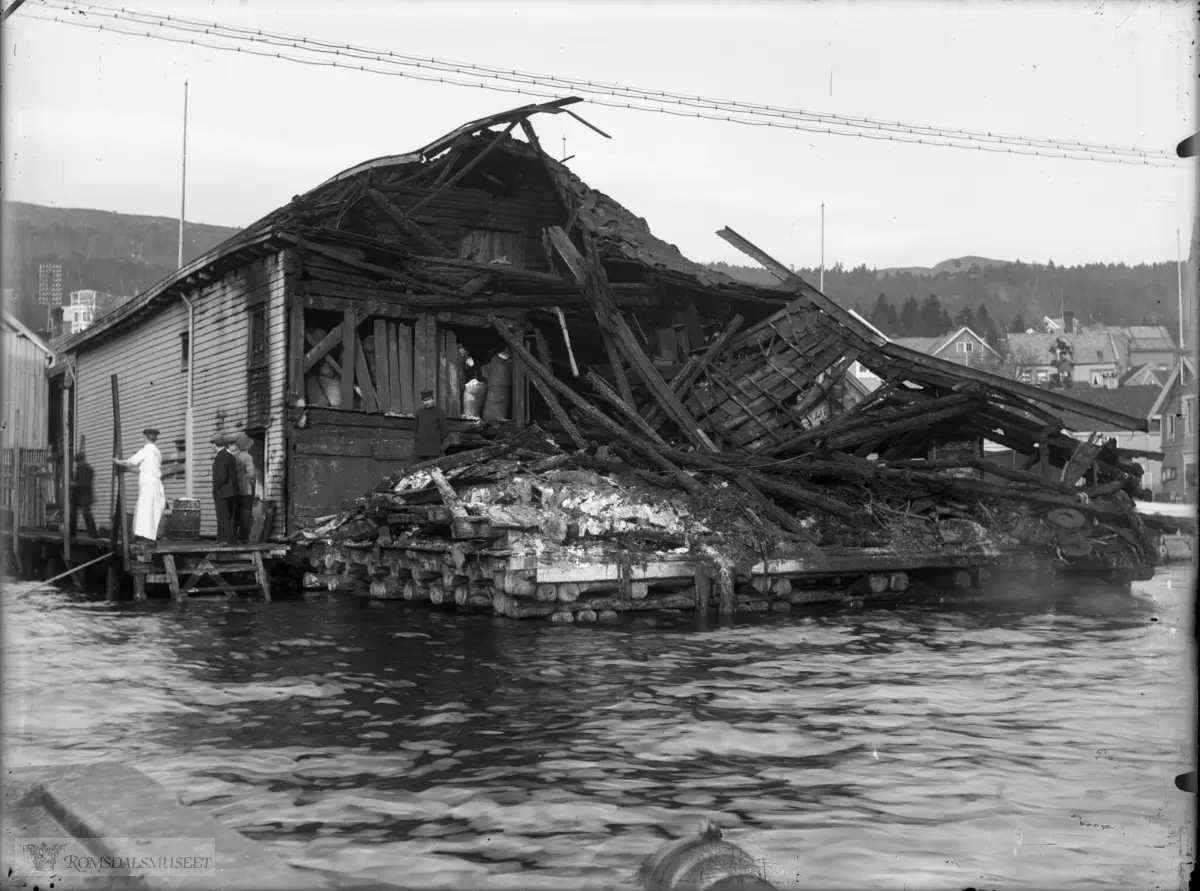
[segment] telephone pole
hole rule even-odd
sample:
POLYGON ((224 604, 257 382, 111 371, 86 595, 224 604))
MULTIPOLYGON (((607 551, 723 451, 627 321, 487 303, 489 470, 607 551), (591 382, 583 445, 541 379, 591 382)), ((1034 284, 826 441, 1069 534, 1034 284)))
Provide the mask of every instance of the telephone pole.
POLYGON ((181 189, 181 205, 179 225, 178 250, 178 268, 182 268, 183 264, 186 191, 186 160, 187 126, 188 82, 185 78, 183 121, 182 164, 181 189))
POLYGON ((824 259, 824 244, 825 240, 824 231, 824 221, 825 217, 824 213, 825 203, 821 202, 821 244, 819 289, 823 294, 824 259))

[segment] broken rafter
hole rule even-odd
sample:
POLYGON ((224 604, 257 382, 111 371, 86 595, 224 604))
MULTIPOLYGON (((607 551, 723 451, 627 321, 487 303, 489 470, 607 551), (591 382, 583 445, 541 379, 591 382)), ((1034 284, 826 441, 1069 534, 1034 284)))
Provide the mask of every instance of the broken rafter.
POLYGON ((431 235, 408 215, 402 212, 383 196, 378 190, 370 189, 367 194, 386 215, 398 226, 418 240, 427 249, 432 249, 437 255, 445 257, 450 255, 450 251, 437 239, 431 235))
POLYGON ((403 213, 403 219, 409 219, 423 208, 450 189, 460 181, 497 147, 498 147, 519 122, 513 121, 502 131, 474 158, 453 175, 438 185, 427 195, 403 213))

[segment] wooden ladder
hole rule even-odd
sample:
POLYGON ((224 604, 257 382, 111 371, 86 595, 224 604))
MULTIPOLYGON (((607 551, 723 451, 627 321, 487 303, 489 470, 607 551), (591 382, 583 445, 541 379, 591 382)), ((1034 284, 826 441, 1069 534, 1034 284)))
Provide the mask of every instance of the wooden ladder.
POLYGON ((261 590, 265 601, 271 601, 271 583, 260 551, 252 551, 248 553, 249 561, 245 561, 246 554, 233 554, 235 561, 222 561, 217 558, 219 552, 208 553, 201 557, 185 554, 163 553, 163 562, 172 599, 180 600, 187 595, 222 592, 231 597, 240 591, 250 591, 261 590), (255 573, 256 580, 254 584, 236 582, 226 578, 227 575, 255 573), (207 576, 212 582, 207 586, 202 588, 200 580, 207 576), (179 576, 188 573, 182 584, 179 576))

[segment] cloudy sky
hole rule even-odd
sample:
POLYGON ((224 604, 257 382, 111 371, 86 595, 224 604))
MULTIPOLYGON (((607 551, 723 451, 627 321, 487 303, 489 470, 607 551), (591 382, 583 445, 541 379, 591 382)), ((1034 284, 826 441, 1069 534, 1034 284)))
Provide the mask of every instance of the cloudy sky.
MULTIPOLYGON (((751 2, 393 3, 241 0, 153 3, 124 0, 127 9, 465 63, 828 114, 1169 152, 1197 126, 1192 10, 1188 2, 991 3, 751 2)), ((1014 155, 681 117, 582 103, 580 114, 613 137, 607 140, 564 115, 534 119, 545 148, 575 156, 569 164, 584 180, 621 201, 693 259, 747 262, 713 233, 728 224, 791 265, 814 267, 820 258, 820 204, 825 201, 825 263, 877 267, 927 265, 964 254, 1062 264, 1174 260, 1177 227, 1191 235, 1196 178, 1190 165, 1149 166, 1014 155)), ((397 76, 317 66, 111 32, 111 27, 179 34, 102 15, 106 8, 55 0, 29 0, 6 23, 4 38, 4 195, 17 201, 172 216, 179 212, 183 83, 189 81, 187 218, 240 227, 361 159, 412 150, 470 119, 534 100, 525 95, 416 79, 421 70, 382 63, 397 76)))

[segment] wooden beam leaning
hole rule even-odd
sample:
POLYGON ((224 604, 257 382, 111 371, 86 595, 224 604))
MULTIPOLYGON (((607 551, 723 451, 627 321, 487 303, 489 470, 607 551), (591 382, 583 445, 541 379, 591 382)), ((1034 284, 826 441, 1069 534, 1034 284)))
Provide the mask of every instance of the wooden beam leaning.
POLYGON ((372 382, 369 368, 361 339, 356 339, 354 358, 355 362, 356 380, 363 396, 364 411, 372 413, 380 411, 380 407, 375 388, 372 382))
POLYGON ((436 256, 449 256, 450 253, 446 246, 397 208, 377 190, 371 189, 367 194, 376 205, 398 226, 418 240, 424 248, 432 251, 436 256))
POLYGON ((633 407, 619 397, 595 371, 589 371, 585 378, 589 384, 607 401, 612 405, 646 438, 660 448, 670 448, 669 444, 639 415, 633 407))
POLYGON ((403 219, 409 219, 420 210, 456 184, 487 157, 494 149, 498 147, 519 122, 513 121, 502 131, 474 158, 460 169, 456 173, 403 213, 403 219))
MULTIPOLYGON (((566 413, 558 399, 548 385, 535 374, 530 376, 535 387, 542 396, 553 416, 559 423, 581 452, 587 449, 587 441, 582 435, 577 426, 566 413)), ((550 360, 548 348, 543 337, 539 331, 535 329, 534 333, 537 351, 541 360, 549 370, 550 360)))
MULTIPOLYGON (((735 314, 718 337, 711 342, 700 357, 694 357, 689 360, 685 367, 670 383, 671 388, 682 402, 686 402, 693 388, 704 372, 726 349, 745 321, 741 314, 735 314)), ((645 416, 648 423, 653 427, 657 427, 667 418, 660 406, 655 405, 649 408, 645 416)))
POLYGON ((535 359, 494 314, 488 313, 489 320, 516 355, 520 356, 535 379, 541 378, 547 386, 572 403, 581 413, 611 436, 640 452, 662 470, 673 473, 679 485, 692 494, 701 492, 701 485, 685 473, 653 446, 634 436, 594 407, 568 387, 561 383, 542 363, 535 359))
POLYGON ((304 355, 300 370, 304 375, 313 369, 319 362, 329 354, 332 349, 341 343, 344 335, 343 327, 339 325, 327 334, 304 355))

